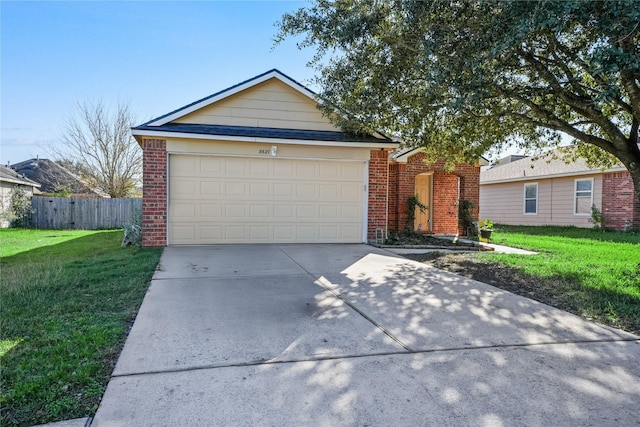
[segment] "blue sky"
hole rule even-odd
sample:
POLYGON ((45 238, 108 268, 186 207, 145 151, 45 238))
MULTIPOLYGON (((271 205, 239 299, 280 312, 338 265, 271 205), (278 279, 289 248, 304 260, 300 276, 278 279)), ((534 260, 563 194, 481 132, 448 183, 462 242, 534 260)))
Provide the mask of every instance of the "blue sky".
POLYGON ((303 84, 309 84, 315 71, 305 66, 314 53, 310 50, 300 51, 291 39, 274 48, 275 24, 285 12, 294 11, 307 3, 292 1, 133 2, 117 1, 29 2, 1 1, 0 80, 0 163, 15 163, 36 156, 51 157, 51 147, 58 143, 64 121, 73 114, 78 102, 102 100, 114 108, 118 102, 129 103, 139 124, 273 68, 277 68, 303 84))

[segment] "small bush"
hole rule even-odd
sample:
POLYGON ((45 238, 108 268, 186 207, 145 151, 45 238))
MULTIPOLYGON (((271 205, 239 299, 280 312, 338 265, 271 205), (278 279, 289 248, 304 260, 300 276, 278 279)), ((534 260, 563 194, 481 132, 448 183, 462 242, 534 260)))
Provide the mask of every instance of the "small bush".
POLYGON ((10 202, 10 211, 9 215, 10 227, 15 228, 28 228, 32 227, 32 214, 33 212, 31 198, 25 190, 17 186, 12 190, 10 202))
POLYGON ((593 228, 596 229, 604 229, 605 225, 605 220, 604 216, 600 210, 594 205, 592 205, 591 210, 591 217, 589 218, 589 222, 593 224, 593 228))

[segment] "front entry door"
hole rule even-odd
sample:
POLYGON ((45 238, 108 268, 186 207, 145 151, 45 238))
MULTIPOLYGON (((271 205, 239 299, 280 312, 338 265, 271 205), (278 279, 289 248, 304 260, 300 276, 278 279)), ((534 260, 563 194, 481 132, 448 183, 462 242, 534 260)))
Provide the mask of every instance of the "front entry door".
POLYGON ((418 200, 424 205, 430 208, 422 211, 417 206, 416 208, 414 224, 414 230, 418 232, 431 232, 432 228, 431 224, 432 200, 431 196, 432 178, 432 174, 420 174, 415 177, 415 193, 418 197, 418 200))

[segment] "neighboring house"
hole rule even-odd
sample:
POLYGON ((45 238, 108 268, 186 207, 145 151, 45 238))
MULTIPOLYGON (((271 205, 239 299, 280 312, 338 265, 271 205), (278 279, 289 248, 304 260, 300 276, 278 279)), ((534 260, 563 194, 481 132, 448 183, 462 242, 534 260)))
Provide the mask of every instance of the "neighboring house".
POLYGON ((69 197, 109 197, 109 195, 98 189, 92 188, 84 182, 81 178, 55 162, 48 159, 33 158, 10 166, 11 168, 22 175, 41 185, 40 190, 42 193, 51 194, 63 192, 67 193, 69 197))
POLYGON ((10 212, 11 208, 11 199, 13 191, 17 188, 23 189, 28 196, 32 196, 34 192, 38 192, 39 184, 19 174, 12 169, 3 165, 0 165, 0 228, 5 228, 9 226, 9 222, 6 218, 5 213, 10 212))
POLYGON ((460 180, 456 173, 448 174, 425 168, 418 149, 389 155, 400 144, 382 135, 352 135, 339 130, 317 110, 317 99, 312 91, 277 70, 272 70, 131 129, 143 152, 143 245, 150 246, 181 244, 254 243, 360 243, 403 227, 404 201, 420 188, 429 189, 424 202, 433 205, 432 213, 422 230, 453 234, 458 232, 457 215, 458 190, 477 199, 479 167, 469 166, 471 174, 475 173, 475 189, 459 189, 461 181, 473 186, 473 178, 460 180), (416 177, 423 174, 426 179, 416 185, 416 177))
POLYGON ((590 221, 592 205, 602 212, 605 220, 605 227, 620 230, 640 227, 640 206, 635 197, 634 189, 630 174, 622 165, 604 170, 589 168, 583 158, 571 163, 546 155, 538 158, 528 157, 482 171, 480 175, 480 218, 489 218, 496 223, 516 225, 571 225, 579 227, 594 227, 590 221))

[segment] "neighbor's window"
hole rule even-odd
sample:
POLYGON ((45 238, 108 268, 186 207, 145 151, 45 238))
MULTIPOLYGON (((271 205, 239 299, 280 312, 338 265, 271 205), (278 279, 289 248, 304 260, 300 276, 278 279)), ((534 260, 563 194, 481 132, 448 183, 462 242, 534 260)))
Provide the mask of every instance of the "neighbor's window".
POLYGON ((524 214, 537 214, 538 204, 538 183, 532 183, 530 184, 524 184, 524 214))
POLYGON ((591 207, 593 203, 593 178, 587 179, 579 179, 575 180, 575 193, 574 214, 587 214, 587 215, 591 213, 591 207))

